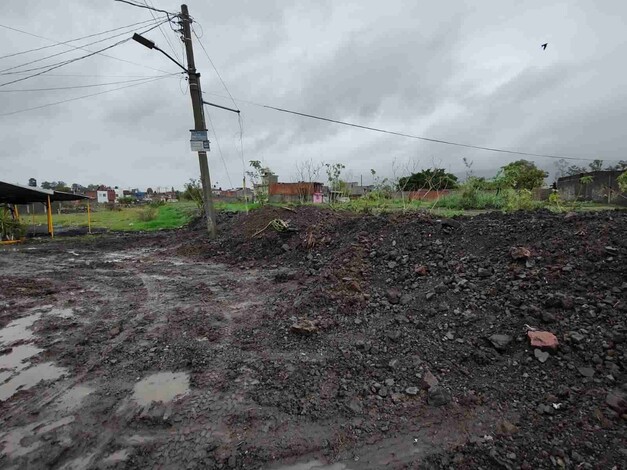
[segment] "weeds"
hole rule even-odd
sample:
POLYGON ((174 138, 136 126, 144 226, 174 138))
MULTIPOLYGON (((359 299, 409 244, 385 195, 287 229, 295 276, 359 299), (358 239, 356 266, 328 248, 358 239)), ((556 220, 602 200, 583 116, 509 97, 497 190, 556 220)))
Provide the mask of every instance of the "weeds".
POLYGON ((156 219, 158 211, 157 207, 150 205, 140 210, 137 214, 138 220, 142 222, 148 222, 153 220, 156 219))

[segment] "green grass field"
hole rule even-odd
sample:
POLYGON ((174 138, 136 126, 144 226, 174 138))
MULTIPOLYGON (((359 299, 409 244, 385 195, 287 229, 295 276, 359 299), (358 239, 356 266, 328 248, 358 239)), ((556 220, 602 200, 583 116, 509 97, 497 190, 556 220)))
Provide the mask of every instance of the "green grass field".
MULTIPOLYGON (((183 201, 184 202, 171 203, 152 209, 148 206, 126 207, 119 210, 109 210, 105 208, 99 208, 91 212, 91 226, 93 230, 102 229, 116 231, 149 231, 178 228, 188 223, 191 219, 200 213, 193 202, 183 201)), ((478 209, 463 209, 457 205, 454 198, 442 201, 407 201, 387 199, 376 200, 360 199, 343 204, 335 204, 331 207, 337 210, 346 210, 367 213, 375 213, 401 211, 425 211, 440 217, 450 217, 464 215, 472 216, 491 210, 496 210, 489 207, 478 209)), ((53 222, 55 229, 68 229, 84 227, 88 226, 87 213, 72 213, 70 214, 53 214, 53 222)), ((231 203, 216 203, 216 211, 242 212, 259 208, 259 204, 231 203)), ((587 203, 574 206, 563 204, 561 211, 574 210, 586 211, 613 210, 615 206, 587 203)), ((29 226, 45 227, 47 223, 45 214, 38 214, 34 218, 23 214, 22 221, 29 226)))
MULTIPOLYGON (((198 211, 193 203, 180 202, 165 205, 154 209, 154 220, 142 220, 142 213, 146 211, 148 206, 130 207, 119 210, 109 210, 105 208, 99 208, 91 212, 91 229, 104 229, 118 231, 146 231, 176 228, 186 224, 198 211)), ((53 224, 56 229, 69 228, 88 227, 87 213, 71 213, 69 214, 53 214, 53 224)), ((47 222, 45 214, 34 215, 34 225, 39 226, 46 226, 47 222)), ((33 218, 26 216, 21 219, 31 227, 33 223, 33 218)))

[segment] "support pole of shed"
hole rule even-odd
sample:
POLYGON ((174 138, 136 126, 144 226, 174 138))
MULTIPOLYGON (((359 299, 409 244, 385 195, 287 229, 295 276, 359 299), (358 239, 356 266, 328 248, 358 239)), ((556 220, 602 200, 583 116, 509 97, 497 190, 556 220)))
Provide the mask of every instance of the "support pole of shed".
POLYGON ((88 233, 91 234, 91 218, 90 203, 88 199, 87 203, 87 207, 88 225, 88 233))
POLYGON ((50 197, 48 194, 47 199, 47 213, 48 231, 49 235, 50 234, 51 238, 54 238, 53 224, 52 221, 52 210, 50 197))

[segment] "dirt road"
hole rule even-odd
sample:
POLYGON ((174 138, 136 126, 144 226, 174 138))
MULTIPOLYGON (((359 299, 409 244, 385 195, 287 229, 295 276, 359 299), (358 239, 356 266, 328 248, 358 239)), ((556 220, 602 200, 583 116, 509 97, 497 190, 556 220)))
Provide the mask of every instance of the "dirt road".
MULTIPOLYGON (((279 254, 239 263, 237 250, 221 265, 219 252, 233 240, 202 246, 207 254, 199 257, 186 230, 152 235, 125 235, 29 244, 2 250, 0 308, 0 466, 6 468, 273 468, 286 470, 441 467, 537 468, 537 464, 609 468, 621 460, 626 447, 622 394, 626 284, 619 281, 624 272, 625 244, 606 230, 616 223, 599 217, 586 225, 590 234, 608 233, 597 258, 568 251, 573 242, 562 238, 560 252, 553 253, 546 238, 539 241, 525 267, 490 242, 488 226, 517 228, 500 220, 479 224, 482 235, 474 235, 472 222, 439 223, 421 219, 411 220, 413 238, 422 248, 414 255, 397 222, 369 219, 370 235, 351 217, 343 222, 348 242, 330 235, 327 259, 319 246, 299 252, 296 247, 312 238, 304 229, 284 240, 241 238, 241 254, 252 244, 279 254), (528 346, 523 325, 532 322, 558 334, 561 350, 547 359, 528 346), (470 241, 496 253, 488 260, 459 253, 470 241), (578 286, 560 277, 582 268, 587 276, 578 286), (616 394, 616 407, 605 404, 608 393, 616 394), (536 312, 527 299, 538 299, 542 312, 536 312), (580 320, 579 312, 593 312, 592 319, 580 320), (504 333, 500 341, 484 339, 495 333, 504 333), (598 349, 606 355, 598 360, 591 355, 598 349), (577 293, 569 307, 569 288, 577 293), (395 233, 379 237, 382 228, 395 233), (525 284, 538 278, 538 288, 525 284), (307 334, 308 317, 314 334, 307 334), (424 263, 425 273, 413 265, 424 263)), ((546 224, 564 224, 547 216, 546 224)), ((268 224, 259 214, 257 226, 268 224)))

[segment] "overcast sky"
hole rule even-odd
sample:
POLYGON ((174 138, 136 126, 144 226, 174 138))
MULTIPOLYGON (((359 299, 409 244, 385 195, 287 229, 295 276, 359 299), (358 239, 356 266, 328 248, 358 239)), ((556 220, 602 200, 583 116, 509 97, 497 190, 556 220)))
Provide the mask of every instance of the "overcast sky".
MULTIPOLYGON (((188 4, 198 35, 234 98, 420 136, 535 153, 610 160, 627 159, 627 89, 625 82, 627 47, 627 2, 613 1, 402 1, 208 1, 190 0, 188 4)), ((199 174, 197 156, 189 149, 189 130, 193 125, 190 97, 182 77, 166 77, 150 83, 138 82, 62 90, 8 92, 118 82, 179 72, 165 56, 130 41, 104 52, 118 59, 96 55, 30 79, 0 87, 0 179, 25 184, 29 177, 83 184, 98 183, 122 187, 178 187, 199 174), (125 89, 30 111, 13 112, 121 87, 125 89)), ((268 110, 242 102, 244 160, 261 160, 286 181, 296 178, 296 162, 307 160, 345 164, 347 178, 371 182, 370 168, 383 176, 401 176, 406 168, 442 167, 462 176, 466 171, 462 158, 472 161, 474 174, 493 175, 499 167, 521 157, 444 145, 356 129, 268 110)), ((3 0, 0 6, 0 24, 58 41, 65 41, 152 19, 150 11, 109 0, 3 0)), ((209 157, 213 182, 221 187, 240 186, 243 172, 237 115, 207 107, 216 131, 209 157)), ((87 54, 63 45, 0 59, 0 84, 41 71, 7 75, 87 54), (6 69, 65 51, 71 52, 11 70, 6 69)), ((233 106, 195 37, 195 55, 207 101, 233 106)), ((0 57, 54 43, 0 27, 0 57)), ((181 41, 167 24, 145 34, 166 51, 182 59, 181 41)), ((179 1, 153 0, 154 6, 170 11, 181 10, 179 1)), ((76 47, 133 29, 129 28, 71 43, 76 47)), ((130 36, 125 34, 87 47, 94 51, 130 36)), ((534 157, 537 164, 551 171, 554 160, 534 157)))

